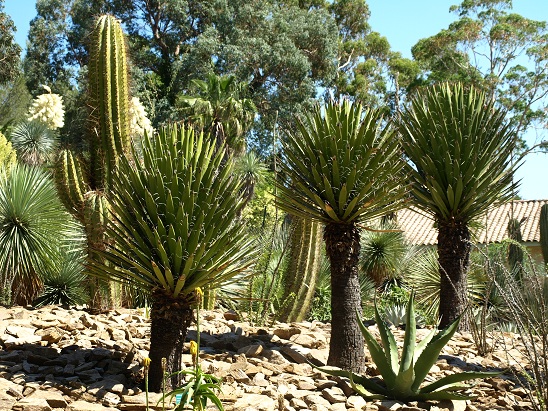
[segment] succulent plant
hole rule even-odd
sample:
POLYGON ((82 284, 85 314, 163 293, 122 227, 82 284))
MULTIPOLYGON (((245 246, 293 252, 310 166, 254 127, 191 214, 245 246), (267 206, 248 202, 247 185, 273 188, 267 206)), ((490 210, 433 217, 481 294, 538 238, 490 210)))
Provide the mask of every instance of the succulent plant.
POLYGON ((469 386, 461 384, 467 380, 497 376, 500 372, 464 372, 446 376, 434 382, 424 385, 423 383, 428 373, 437 360, 440 352, 457 330, 461 316, 444 329, 439 331, 435 328, 418 344, 416 344, 416 330, 415 313, 412 294, 408 302, 406 310, 406 328, 401 356, 399 355, 394 335, 383 321, 375 305, 375 316, 381 338, 380 345, 358 316, 358 322, 371 356, 382 378, 377 380, 335 367, 315 367, 329 375, 346 377, 350 379, 353 389, 360 395, 367 399, 393 399, 403 401, 447 400, 463 400, 472 398, 461 392, 469 386))

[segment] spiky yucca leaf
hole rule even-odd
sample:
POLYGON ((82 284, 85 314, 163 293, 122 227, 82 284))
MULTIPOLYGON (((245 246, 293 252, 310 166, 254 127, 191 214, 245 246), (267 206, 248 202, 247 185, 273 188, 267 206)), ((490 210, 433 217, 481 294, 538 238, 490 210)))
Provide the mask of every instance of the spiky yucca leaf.
POLYGON ((69 215, 64 210, 57 196, 54 184, 46 171, 33 167, 22 165, 15 165, 8 174, 5 169, 0 175, 0 280, 3 285, 10 285, 15 281, 14 287, 15 295, 15 302, 25 305, 31 303, 38 293, 42 282, 39 273, 48 270, 57 254, 60 243, 76 225, 69 215))
POLYGON ((202 135, 196 135, 192 129, 178 128, 166 128, 153 138, 146 136, 143 141, 142 163, 133 163, 124 158, 120 160, 120 170, 111 191, 111 206, 114 216, 114 222, 108 224, 107 233, 116 243, 103 254, 111 265, 94 264, 92 269, 95 274, 104 278, 125 281, 129 280, 144 290, 161 290, 166 295, 183 299, 198 287, 216 287, 249 267, 255 252, 245 234, 243 226, 236 223, 236 217, 243 204, 239 191, 240 183, 232 177, 231 161, 219 169, 224 154, 202 135))
POLYGON ((505 110, 497 109, 484 93, 460 84, 442 84, 424 90, 412 101, 412 105, 404 112, 399 125, 405 154, 415 167, 407 167, 413 181, 412 190, 416 206, 438 219, 446 221, 453 219, 460 221, 469 222, 481 215, 495 202, 508 200, 514 195, 518 182, 514 182, 512 176, 516 165, 512 166, 511 159, 517 138, 505 120, 505 110))
POLYGON ((298 124, 300 137, 288 139, 285 152, 286 159, 281 166, 282 175, 287 177, 278 184, 280 195, 276 203, 288 213, 329 223, 352 223, 374 218, 400 208, 405 188, 400 177, 404 166, 400 156, 398 141, 390 127, 381 127, 382 115, 380 110, 371 109, 363 110, 361 105, 345 101, 341 104, 329 103, 322 109, 318 106, 312 114, 298 124))

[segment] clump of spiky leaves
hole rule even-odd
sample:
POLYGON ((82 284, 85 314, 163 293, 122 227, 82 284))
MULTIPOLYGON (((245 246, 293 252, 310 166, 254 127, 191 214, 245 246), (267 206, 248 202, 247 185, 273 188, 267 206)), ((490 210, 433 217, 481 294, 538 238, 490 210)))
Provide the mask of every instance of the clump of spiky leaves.
POLYGON ((50 305, 60 305, 66 307, 85 304, 89 299, 85 282, 87 277, 84 273, 84 266, 86 255, 84 248, 70 250, 66 250, 53 267, 42 274, 44 288, 40 295, 34 300, 33 305, 39 307, 50 305))
POLYGON ((461 391, 468 387, 462 383, 468 380, 496 376, 500 372, 464 372, 446 376, 437 381, 424 385, 423 383, 430 370, 437 360, 441 351, 457 330, 461 315, 447 327, 440 331, 435 328, 418 344, 416 344, 416 323, 414 307, 414 298, 413 293, 409 299, 406 311, 406 327, 401 355, 399 354, 395 338, 392 332, 384 322, 375 306, 375 317, 381 338, 381 345, 363 323, 358 315, 358 322, 373 361, 382 377, 382 381, 376 381, 361 375, 334 367, 318 367, 318 369, 330 375, 348 377, 355 391, 366 399, 394 399, 402 401, 453 400, 463 400, 472 398, 461 391))
POLYGON ((0 172, 0 281, 4 291, 13 290, 12 302, 23 305, 30 304, 40 291, 42 280, 39 274, 48 270, 58 254, 62 239, 75 229, 76 224, 64 210, 56 192, 55 187, 48 173, 40 169, 23 165, 16 165, 8 172, 0 172))
POLYGON ((381 224, 371 231, 364 231, 361 236, 362 248, 360 256, 360 268, 364 274, 368 276, 379 287, 388 279, 396 278, 401 272, 400 268, 405 267, 406 255, 409 254, 410 248, 406 243, 403 232, 399 230, 396 224, 381 224))
POLYGON ((35 120, 33 121, 23 122, 17 125, 13 130, 11 134, 11 140, 13 147, 17 152, 19 161, 31 165, 41 165, 50 160, 55 150, 57 137, 54 131, 45 123, 35 120))
POLYGON ((114 218, 107 226, 107 234, 115 243, 99 255, 107 259, 105 264, 96 259, 91 264, 91 269, 99 277, 123 282, 129 281, 149 294, 152 301, 149 381, 151 391, 160 391, 163 375, 160 359, 167 358, 167 372, 172 373, 180 368, 184 339, 192 318, 195 288, 207 286, 215 288, 248 269, 252 263, 255 252, 243 226, 235 219, 243 205, 239 181, 233 177, 232 162, 228 161, 221 167, 225 150, 216 150, 215 143, 189 129, 172 127, 162 130, 153 138, 147 134, 142 141, 142 162, 134 162, 124 157, 120 159, 119 172, 112 187, 110 200, 114 218))

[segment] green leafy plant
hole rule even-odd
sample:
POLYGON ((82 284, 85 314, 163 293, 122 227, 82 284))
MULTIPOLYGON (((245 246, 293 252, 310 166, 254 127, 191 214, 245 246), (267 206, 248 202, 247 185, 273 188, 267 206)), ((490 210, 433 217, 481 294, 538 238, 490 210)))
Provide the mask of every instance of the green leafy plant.
POLYGON ((17 156, 20 162, 30 165, 41 165, 48 162, 51 159, 56 147, 57 136, 55 131, 50 129, 46 123, 35 120, 33 121, 23 122, 14 127, 11 133, 11 142, 14 148, 17 152, 17 156))
POLYGON ((468 380, 496 376, 500 372, 465 372, 449 375, 427 385, 422 385, 428 373, 437 360, 440 352, 457 330, 462 315, 440 332, 435 328, 418 344, 416 344, 416 325, 414 305, 414 297, 412 293, 407 304, 406 317, 406 328, 401 356, 399 355, 395 337, 386 324, 382 320, 379 310, 375 307, 375 317, 381 338, 381 345, 365 326, 358 315, 358 322, 373 361, 377 367, 382 377, 379 381, 351 372, 334 367, 316 367, 321 371, 334 376, 340 376, 349 378, 352 386, 357 393, 367 399, 394 399, 402 401, 447 400, 463 400, 472 398, 459 391, 469 387, 460 383, 468 380))

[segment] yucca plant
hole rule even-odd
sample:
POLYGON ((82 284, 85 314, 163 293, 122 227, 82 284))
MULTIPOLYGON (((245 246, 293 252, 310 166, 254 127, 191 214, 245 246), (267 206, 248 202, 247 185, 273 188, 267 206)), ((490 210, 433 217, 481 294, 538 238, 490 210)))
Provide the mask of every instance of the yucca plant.
POLYGON ((318 107, 298 124, 298 134, 290 135, 285 145, 285 161, 280 165, 283 178, 277 181, 278 191, 277 205, 288 213, 324 223, 324 238, 331 269, 331 293, 332 325, 328 364, 354 370, 363 370, 365 358, 363 342, 354 314, 361 306, 358 266, 360 250, 360 223, 379 217, 399 208, 406 189, 403 183, 402 172, 403 167, 398 140, 390 127, 383 124, 381 111, 374 109, 363 110, 361 104, 345 101, 339 104, 331 102, 322 108, 318 107))
POLYGON ((5 291, 13 289, 12 302, 23 305, 30 304, 40 291, 42 286, 42 280, 40 274, 50 269, 58 257, 62 239, 78 226, 64 209, 57 195, 53 181, 47 172, 38 168, 22 165, 17 165, 8 170, 0 171, 0 281, 5 291))
POLYGON ((409 161, 408 177, 412 184, 412 200, 417 207, 432 216, 438 227, 438 246, 440 281, 440 302, 439 315, 442 327, 454 321, 467 306, 466 275, 468 269, 471 243, 470 224, 495 203, 507 201, 514 195, 517 185, 513 178, 513 171, 520 162, 511 162, 516 143, 516 136, 505 119, 506 111, 495 107, 495 102, 488 98, 485 93, 461 84, 440 84, 420 91, 412 100, 411 105, 404 110, 399 121, 399 129, 405 155, 409 161))
POLYGON ((41 165, 51 160, 56 147, 57 136, 55 131, 51 130, 46 123, 35 120, 20 123, 11 131, 11 142, 13 147, 17 152, 17 156, 19 161, 29 165, 36 166, 41 165))
POLYGON ((43 289, 39 296, 33 302, 34 307, 40 307, 48 305, 60 305, 66 307, 85 304, 89 301, 89 296, 86 285, 86 276, 84 272, 84 267, 86 256, 85 250, 81 248, 72 250, 64 250, 55 263, 55 264, 41 275, 43 283, 43 289))
POLYGON ((316 367, 321 371, 334 376, 341 376, 349 378, 352 386, 357 393, 367 399, 393 399, 405 402, 414 401, 441 400, 464 400, 472 398, 461 391, 467 388, 463 382, 473 379, 492 377, 501 374, 497 372, 465 372, 449 375, 429 384, 424 384, 424 380, 437 360, 442 349, 449 341, 457 330, 461 317, 457 318, 446 328, 439 331, 435 328, 417 344, 416 339, 416 321, 413 301, 414 297, 412 293, 407 304, 405 321, 406 326, 402 350, 400 355, 394 335, 382 319, 379 310, 375 306, 375 319, 378 326, 381 339, 381 345, 375 338, 357 315, 358 322, 372 359, 381 375, 381 380, 372 379, 358 374, 332 367, 316 367))
POLYGON ((120 159, 120 169, 112 187, 111 203, 114 219, 107 227, 107 235, 114 240, 114 244, 101 254, 108 263, 92 262, 92 272, 103 278, 130 282, 148 292, 152 302, 151 313, 150 368, 149 377, 150 389, 158 392, 161 388, 163 372, 160 359, 167 358, 167 372, 172 373, 181 368, 181 358, 186 332, 191 323, 196 287, 215 288, 247 269, 251 265, 255 252, 245 233, 245 227, 237 223, 236 216, 244 202, 239 192, 240 182, 232 176, 231 160, 220 168, 225 150, 219 150, 202 134, 196 136, 192 129, 171 127, 162 130, 155 137, 145 136, 142 145, 142 162, 133 162, 124 157, 120 159))

